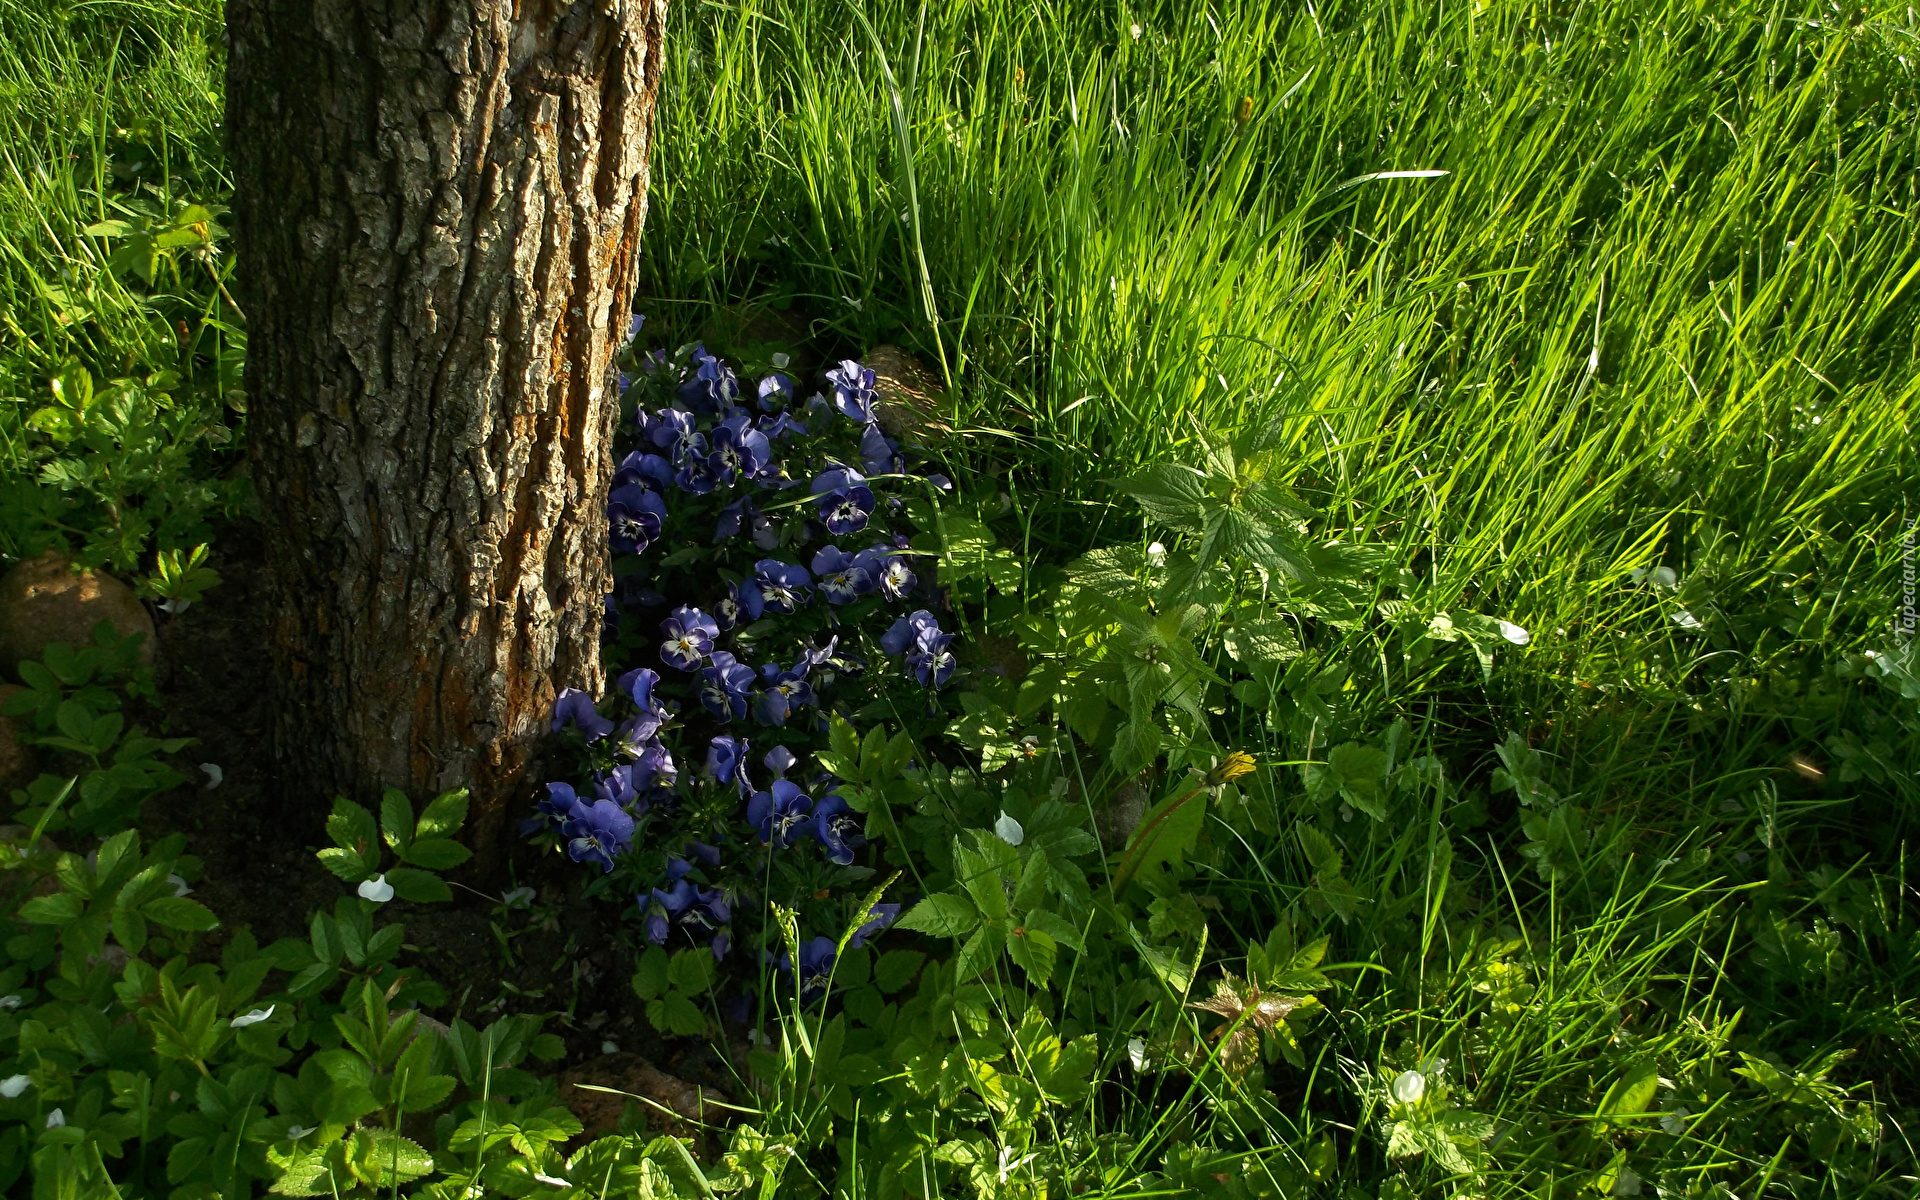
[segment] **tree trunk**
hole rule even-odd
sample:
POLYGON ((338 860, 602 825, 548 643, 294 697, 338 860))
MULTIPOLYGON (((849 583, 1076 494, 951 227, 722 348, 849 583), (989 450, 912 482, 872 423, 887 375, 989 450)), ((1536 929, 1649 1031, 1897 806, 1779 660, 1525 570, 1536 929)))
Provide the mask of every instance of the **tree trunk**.
POLYGON ((370 796, 389 786, 420 796, 463 785, 474 795, 469 833, 483 863, 497 852, 528 761, 560 687, 600 688, 599 633, 608 578, 604 505, 617 400, 610 367, 626 323, 645 208, 648 154, 667 0, 229 0, 228 121, 242 302, 249 322, 250 460, 264 519, 275 677, 273 744, 291 797, 370 796))

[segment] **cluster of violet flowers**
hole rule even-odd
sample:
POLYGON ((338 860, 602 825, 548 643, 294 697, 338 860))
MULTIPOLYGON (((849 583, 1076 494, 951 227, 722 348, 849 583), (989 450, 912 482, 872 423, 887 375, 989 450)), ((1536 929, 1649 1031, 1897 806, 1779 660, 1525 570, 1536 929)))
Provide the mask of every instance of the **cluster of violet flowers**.
MULTIPOLYGON (((685 523, 711 513, 713 545, 745 536, 761 555, 704 605, 679 603, 658 624, 657 663, 621 674, 616 692, 631 703, 632 715, 616 724, 581 691, 564 691, 555 703, 553 729, 578 731, 595 766, 584 795, 565 782, 550 783, 525 831, 552 829, 571 858, 610 874, 632 849, 639 824, 681 811, 690 796, 738 794, 738 814, 768 854, 813 842, 825 862, 844 869, 866 842, 862 821, 823 772, 809 785, 788 777, 799 759, 785 744, 763 755, 764 787, 750 777, 748 739, 727 731, 710 738, 702 777, 715 791, 686 792, 666 739, 682 715, 658 695, 660 688, 698 703, 691 711, 724 728, 750 721, 797 736, 824 733, 828 723, 821 687, 865 671, 840 610, 872 596, 890 605, 911 599, 922 586, 909 564, 908 541, 879 524, 874 479, 905 475, 906 459, 878 423, 874 372, 849 359, 825 372, 830 391, 798 403, 784 356, 750 389, 725 362, 695 344, 679 369, 659 350, 641 357, 621 388, 671 400, 658 409, 636 404, 631 427, 636 447, 619 463, 606 507, 609 547, 616 557, 616 591, 607 598, 608 647, 632 645, 628 611, 668 604, 656 589, 637 560, 670 536, 676 561, 708 537, 704 524, 688 530, 685 523), (822 646, 802 635, 792 660, 751 663, 736 656, 781 620, 812 609, 809 627, 830 630, 822 646), (858 424, 858 465, 799 449, 824 437, 840 418, 858 424), (810 555, 779 556, 780 548, 826 541, 810 555), (787 472, 795 461, 813 461, 798 479, 787 472)), ((740 891, 720 879, 725 833, 712 822, 686 831, 690 817, 677 821, 685 836, 649 832, 642 844, 681 844, 651 885, 640 876, 637 903, 644 938, 663 945, 679 931, 723 960, 734 941, 732 925, 740 891)), ((896 619, 877 643, 884 654, 904 660, 903 678, 936 693, 955 673, 952 639, 927 607, 896 619)), ((802 994, 826 977, 835 942, 818 937, 800 947, 802 994)), ((900 905, 874 906, 851 944, 861 945, 895 918, 900 905)), ((765 959, 785 975, 795 965, 770 955, 765 959)), ((943 490, 952 485, 933 475, 926 481, 943 490)))

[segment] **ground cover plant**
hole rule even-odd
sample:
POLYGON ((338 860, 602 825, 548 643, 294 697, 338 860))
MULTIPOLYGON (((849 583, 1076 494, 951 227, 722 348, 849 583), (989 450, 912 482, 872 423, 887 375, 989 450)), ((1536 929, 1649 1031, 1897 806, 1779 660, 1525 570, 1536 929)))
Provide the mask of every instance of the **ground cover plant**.
MULTIPOLYGON (((24 664, 6 710, 43 758, 0 840, 0 1163, 7 1188, 37 1195, 482 1195, 1909 1196, 1916 1191, 1916 904, 1908 867, 1920 739, 1920 662, 1898 615, 1914 552, 1919 24, 1895 5, 1530 4, 910 5, 757 0, 674 11, 637 321, 625 352, 619 476, 604 508, 571 515, 609 530, 608 695, 564 695, 505 897, 460 890, 459 796, 337 805, 311 863, 339 896, 273 939, 194 899, 231 793, 195 792, 208 817, 187 839, 149 832, 156 804, 198 770, 166 691, 110 633, 24 664), (477 992, 402 930, 462 904, 486 912, 505 964, 564 916, 585 931, 554 958, 554 979, 612 976, 630 1023, 601 1025, 562 989, 477 992), (728 1100, 654 1129, 651 1097, 588 1138, 571 1081, 612 1030, 650 1054, 711 1045, 728 1100), (867 370, 905 345, 935 381, 910 402, 867 370)), ((57 14, 4 8, 5 553, 59 546, 145 582, 154 602, 220 605, 221 519, 243 520, 241 317, 224 297, 215 8, 132 3, 57 14)))

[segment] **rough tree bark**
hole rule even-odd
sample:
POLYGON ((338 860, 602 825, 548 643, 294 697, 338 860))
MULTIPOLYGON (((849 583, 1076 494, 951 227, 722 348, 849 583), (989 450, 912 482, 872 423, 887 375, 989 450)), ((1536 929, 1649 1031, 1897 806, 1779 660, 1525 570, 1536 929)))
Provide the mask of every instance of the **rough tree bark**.
POLYGON ((667 0, 229 0, 228 117, 241 297, 249 322, 250 460, 264 515, 277 692, 272 730, 290 799, 404 788, 417 797, 460 785, 473 790, 471 837, 484 862, 500 846, 505 816, 558 688, 600 686, 598 641, 607 576, 603 508, 616 397, 609 376, 634 283, 667 0))

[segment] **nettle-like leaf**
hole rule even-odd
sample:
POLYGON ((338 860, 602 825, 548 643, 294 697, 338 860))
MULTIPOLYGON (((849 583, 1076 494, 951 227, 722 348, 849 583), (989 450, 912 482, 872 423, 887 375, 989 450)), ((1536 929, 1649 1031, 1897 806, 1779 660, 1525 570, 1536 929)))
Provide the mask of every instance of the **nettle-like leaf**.
POLYGON ((1238 1072, 1250 1067, 1255 1060, 1261 1034, 1278 1032, 1287 1018, 1300 1008, 1316 1003, 1312 998, 1269 991, 1253 983, 1229 974, 1214 983, 1213 994, 1205 1000, 1188 1003, 1188 1008, 1215 1014, 1226 1021, 1212 1035, 1218 1046, 1218 1061, 1227 1071, 1238 1072))

